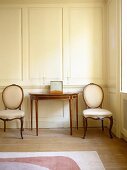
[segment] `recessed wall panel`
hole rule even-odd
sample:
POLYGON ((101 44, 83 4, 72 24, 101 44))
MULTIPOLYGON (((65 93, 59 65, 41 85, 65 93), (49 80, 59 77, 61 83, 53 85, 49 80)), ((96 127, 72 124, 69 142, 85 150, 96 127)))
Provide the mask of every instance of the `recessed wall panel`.
POLYGON ((29 11, 29 73, 30 79, 47 78, 56 79, 60 79, 62 75, 62 9, 60 8, 30 8, 29 11))
POLYGON ((118 56, 117 51, 117 27, 116 16, 117 18, 116 11, 116 2, 117 1, 113 0, 111 2, 110 0, 108 11, 108 53, 109 53, 108 57, 109 61, 107 66, 108 68, 108 79, 110 84, 114 86, 117 84, 115 84, 116 82, 116 76, 117 76, 116 72, 117 56, 118 56))
POLYGON ((12 79, 21 80, 22 78, 22 52, 21 47, 22 43, 21 34, 21 9, 13 8, 0 8, 0 79, 3 80, 14 80, 12 79))
POLYGON ((94 8, 88 7, 90 8, 85 7, 87 8, 71 8, 69 14, 69 40, 70 42, 69 46, 70 50, 69 49, 70 57, 70 77, 73 79, 82 79, 80 78, 89 79, 101 79, 102 77, 102 67, 103 55, 102 50, 103 46, 102 35, 102 26, 103 22, 102 18, 103 16, 102 9, 100 8, 94 8))

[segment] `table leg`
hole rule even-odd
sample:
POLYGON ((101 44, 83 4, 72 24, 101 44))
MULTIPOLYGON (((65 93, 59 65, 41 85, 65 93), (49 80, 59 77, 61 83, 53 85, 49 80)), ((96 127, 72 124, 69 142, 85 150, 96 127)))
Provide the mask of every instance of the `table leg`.
POLYGON ((78 95, 76 95, 76 114, 77 126, 77 130, 78 128, 78 95))
POLYGON ((69 104, 70 116, 70 135, 72 135, 72 99, 69 99, 69 104))
POLYGON ((35 100, 35 106, 36 118, 36 136, 38 136, 38 100, 35 100))
POLYGON ((34 100, 30 99, 31 112, 31 131, 33 128, 33 101, 34 100))

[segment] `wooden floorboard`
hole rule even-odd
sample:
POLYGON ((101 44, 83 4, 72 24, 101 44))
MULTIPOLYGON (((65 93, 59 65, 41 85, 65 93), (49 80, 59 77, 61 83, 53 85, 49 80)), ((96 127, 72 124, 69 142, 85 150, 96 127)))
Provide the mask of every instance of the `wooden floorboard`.
POLYGON ((109 136, 107 129, 103 132, 98 128, 88 128, 86 139, 82 139, 83 134, 83 130, 81 127, 79 130, 73 129, 73 134, 71 137, 69 129, 39 129, 39 136, 35 136, 35 129, 32 131, 28 129, 24 129, 23 135, 25 139, 20 139, 20 136, 19 129, 9 129, 8 128, 6 132, 3 132, 3 129, 0 129, 0 151, 3 152, 27 152, 54 151, 97 151, 105 167, 105 169, 110 170, 127 170, 127 142, 121 139, 119 139, 114 136, 113 139, 110 139, 109 136))

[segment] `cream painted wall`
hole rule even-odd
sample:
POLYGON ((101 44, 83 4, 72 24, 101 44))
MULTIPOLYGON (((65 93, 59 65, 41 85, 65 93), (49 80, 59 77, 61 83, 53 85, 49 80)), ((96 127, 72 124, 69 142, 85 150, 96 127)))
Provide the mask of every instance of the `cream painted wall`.
POLYGON ((121 56, 120 51, 120 1, 118 0, 109 0, 107 3, 107 45, 107 83, 108 89, 107 93, 108 97, 108 106, 111 111, 112 109, 114 120, 114 125, 113 129, 116 136, 121 137, 122 113, 121 109, 121 105, 120 86, 120 60, 121 56))
MULTIPOLYGON (((78 1, 68 1, 71 3, 58 3, 60 2, 50 4, 40 3, 40 1, 36 4, 29 1, 21 2, 17 4, 14 0, 9 4, 10 1, 0 1, 0 17, 1 21, 0 34, 1 37, 0 42, 0 88, 1 92, 5 86, 9 84, 14 83, 21 85, 24 89, 25 97, 23 105, 23 108, 26 113, 25 122, 25 127, 30 127, 30 115, 29 92, 40 91, 48 91, 50 82, 52 80, 62 80, 64 84, 64 91, 73 91, 80 92, 79 99, 79 123, 82 127, 82 111, 85 107, 82 97, 82 89, 85 84, 92 82, 102 85, 105 91, 105 97, 104 106, 110 106, 111 102, 115 103, 110 97, 111 101, 108 104, 107 89, 107 85, 112 85, 112 76, 115 80, 115 72, 110 72, 108 79, 108 84, 106 80, 107 73, 106 66, 107 57, 106 52, 106 3, 102 0, 87 1, 85 0, 80 3, 74 3, 78 1)), ((39 101, 39 127, 69 127, 69 120, 68 101, 39 101)), ((115 57, 115 53, 111 47, 110 52, 109 63, 114 61, 115 57), (113 51, 113 60, 111 55, 113 51)), ((10 122, 8 127, 14 127, 13 122, 10 122)), ((117 113, 114 111, 115 105, 112 109, 115 116, 117 113)), ((73 122, 75 126, 75 116, 73 116, 73 122)), ((0 107, 3 107, 1 99, 0 100, 0 107)), ((109 8, 114 8, 114 5, 109 8)), ((109 69, 112 69, 110 64, 109 69)), ((115 62, 114 68, 117 64, 115 62)), ((113 21, 112 18, 109 22, 113 21)), ((115 27, 115 22, 113 26, 115 27)), ((114 95, 113 99, 115 99, 114 95)))
POLYGON ((53 4, 51 3, 55 4, 58 3, 56 4, 61 3, 65 3, 63 4, 68 3, 103 3, 108 1, 106 0, 17 0, 19 1, 15 0, 0 0, 0 4, 8 4, 6 5, 11 4, 47 4, 45 3, 49 4, 53 4))
MULTIPOLYGON (((120 96, 121 97, 120 100, 121 98, 120 102, 121 100, 120 105, 121 103, 120 107, 121 115, 121 120, 120 118, 121 122, 120 127, 121 137, 125 139, 127 142, 127 122, 126 124, 127 120, 127 94, 121 91, 120 96)), ((119 7, 119 14, 118 21, 119 25, 118 29, 119 27, 119 32, 121 32, 122 28, 120 27, 121 19, 121 12, 122 0, 120 0, 118 1, 119 7)), ((121 37, 121 35, 118 40, 120 43, 122 38, 121 37)), ((123 47, 120 47, 120 51, 119 49, 120 54, 122 54, 121 49, 123 47)), ((120 56, 122 59, 121 55, 120 56)), ((121 46, 121 43, 120 44, 121 46)), ((121 62, 122 64, 122 61, 121 62)))

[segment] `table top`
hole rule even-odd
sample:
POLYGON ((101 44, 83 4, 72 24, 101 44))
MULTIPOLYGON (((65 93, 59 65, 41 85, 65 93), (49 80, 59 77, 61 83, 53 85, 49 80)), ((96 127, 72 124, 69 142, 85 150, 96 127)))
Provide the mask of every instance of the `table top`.
POLYGON ((52 93, 48 92, 50 93, 42 92, 31 92, 33 93, 29 93, 29 95, 44 96, 46 95, 47 96, 60 96, 73 95, 77 95, 80 93, 76 92, 70 92, 56 93, 52 93))

